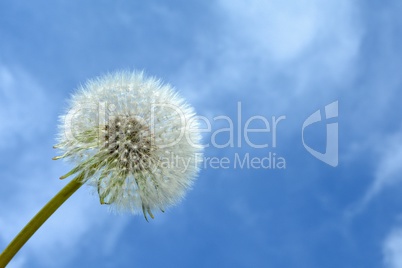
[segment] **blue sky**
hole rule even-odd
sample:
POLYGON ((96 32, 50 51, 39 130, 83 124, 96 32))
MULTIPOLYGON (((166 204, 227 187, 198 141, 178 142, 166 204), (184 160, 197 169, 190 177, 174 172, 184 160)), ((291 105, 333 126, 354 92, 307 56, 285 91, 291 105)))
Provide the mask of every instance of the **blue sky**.
MULTIPOLYGON (((207 164, 184 201, 148 223, 141 216, 110 213, 85 186, 73 195, 32 238, 11 263, 10 267, 347 267, 402 268, 402 109, 402 53, 402 5, 401 1, 294 0, 278 1, 237 0, 195 1, 96 1, 16 1, 2 0, 0 7, 0 249, 4 247, 38 210, 67 183, 57 178, 72 168, 65 163, 53 161, 58 116, 65 111, 67 100, 77 86, 90 78, 118 69, 138 69, 172 84, 195 108, 199 114, 212 120, 212 131, 204 134, 204 143, 211 143, 214 131, 227 126, 223 120, 213 120, 217 116, 228 116, 236 122, 238 102, 242 105, 242 128, 247 118, 257 115, 267 118, 287 116, 278 126, 276 147, 272 147, 272 133, 254 133, 254 143, 270 143, 268 148, 257 149, 247 145, 224 148, 209 147, 204 151, 207 157, 229 158, 233 162, 237 156, 266 157, 270 152, 285 159, 287 168, 214 168, 207 164), (329 121, 339 123, 339 166, 333 167, 315 158, 304 147, 301 139, 303 122, 313 113, 338 100, 339 117, 329 121)), ((305 142, 318 151, 325 151, 326 122, 322 121, 305 130, 305 142)), ((228 137, 225 133, 215 136, 219 144, 224 144, 228 137)))

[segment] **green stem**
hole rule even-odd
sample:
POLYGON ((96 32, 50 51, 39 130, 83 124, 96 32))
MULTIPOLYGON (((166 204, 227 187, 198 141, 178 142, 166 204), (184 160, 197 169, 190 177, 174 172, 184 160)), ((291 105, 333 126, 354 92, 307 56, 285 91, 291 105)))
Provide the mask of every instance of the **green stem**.
POLYGON ((74 178, 41 209, 31 220, 19 233, 11 242, 0 255, 0 267, 5 267, 20 249, 41 226, 62 204, 77 190, 83 185, 83 173, 74 178))

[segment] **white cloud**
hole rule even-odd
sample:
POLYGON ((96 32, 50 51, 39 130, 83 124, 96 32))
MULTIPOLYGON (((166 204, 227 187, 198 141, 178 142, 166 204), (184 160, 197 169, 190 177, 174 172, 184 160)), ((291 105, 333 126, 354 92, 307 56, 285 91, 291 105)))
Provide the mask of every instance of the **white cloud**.
MULTIPOLYGON (((66 262, 77 253, 76 249, 85 233, 101 223, 105 222, 105 215, 90 195, 83 189, 79 189, 38 231, 27 243, 13 261, 14 267, 28 267, 32 259, 39 260, 43 267, 50 267, 59 266, 66 262)), ((10 184, 6 173, 2 186, 8 189, 7 196, 0 196, 0 202, 4 205, 0 206, 0 221, 1 225, 0 238, 3 244, 10 242, 13 238, 32 217, 67 183, 58 180, 61 171, 55 168, 61 164, 49 166, 46 155, 38 150, 32 150, 32 153, 26 152, 21 161, 16 161, 16 166, 25 166, 27 171, 19 171, 14 169, 13 176, 16 183, 10 184), (32 154, 32 159, 28 154, 32 154)))
POLYGON ((386 146, 386 150, 381 157, 382 161, 381 161, 376 174, 376 179, 371 188, 369 192, 369 196, 373 196, 382 190, 384 187, 391 186, 394 184, 402 182, 402 141, 401 137, 402 133, 399 133, 396 137, 392 137, 386 146))
POLYGON ((378 164, 374 175, 374 179, 368 188, 363 197, 350 207, 346 212, 346 217, 352 218, 366 209, 366 208, 370 202, 388 188, 402 184, 402 130, 390 136, 384 138, 383 135, 375 137, 371 136, 360 144, 369 143, 371 147, 373 147, 373 143, 377 145, 374 147, 373 152, 378 160, 378 164))
POLYGON ((234 34, 249 46, 254 47, 257 53, 261 53, 261 57, 268 56, 280 61, 285 60, 289 60, 296 57, 308 47, 314 39, 319 27, 318 15, 320 11, 317 4, 313 1, 309 0, 305 1, 247 1, 243 0, 237 1, 221 0, 220 2, 223 9, 228 14, 229 18, 227 27, 232 29, 234 34))
MULTIPOLYGON (((88 246, 86 238, 90 233, 101 232, 106 239, 105 243, 97 246, 98 251, 109 253, 114 247, 120 234, 128 222, 123 218, 112 217, 105 207, 100 205, 95 196, 91 196, 86 186, 83 186, 58 209, 31 238, 19 253, 13 263, 14 267, 27 267, 34 260, 44 267, 63 267, 80 252, 80 248, 88 246)), ((68 182, 62 182, 57 179, 61 171, 51 167, 48 171, 44 169, 27 172, 31 176, 24 178, 19 178, 24 181, 16 188, 10 188, 10 196, 6 196, 8 202, 2 201, 3 205, 0 209, 0 219, 1 227, 0 238, 3 244, 8 243, 39 210, 43 206, 68 182)))
POLYGON ((379 150, 378 155, 379 163, 375 174, 375 178, 373 182, 367 191, 358 209, 359 210, 363 209, 368 203, 382 191, 387 188, 402 182, 402 137, 402 132, 392 136, 380 143, 381 147, 379 150))
POLYGON ((402 228, 397 228, 393 230, 392 230, 385 240, 383 244, 383 251, 384 261, 385 267, 390 268, 402 268, 402 228))
MULTIPOLYGON (((26 71, 20 68, 0 65, 0 149, 18 152, 18 157, 10 159, 3 155, 2 162, 8 167, 0 170, 0 175, 2 182, 0 200, 0 244, 5 247, 22 228, 67 182, 61 182, 58 178, 67 171, 67 165, 62 162, 55 162, 50 159, 54 156, 50 150, 57 128, 49 123, 54 115, 57 103, 46 93, 51 91, 43 87, 26 71), (47 138, 38 143, 37 138, 41 135, 47 138)), ((37 262, 43 267, 63 267, 80 252, 86 234, 94 231, 101 231, 107 238, 107 244, 101 247, 102 251, 109 252, 113 249, 117 238, 126 224, 126 219, 117 219, 118 223, 109 223, 115 220, 99 203, 95 196, 91 196, 85 186, 80 189, 39 229, 10 263, 10 267, 29 267, 32 262, 37 262)))
POLYGON ((194 94, 189 96, 192 103, 208 103, 211 95, 235 92, 242 98, 242 94, 265 94, 260 98, 264 103, 263 107, 269 107, 271 111, 283 111, 293 107, 292 98, 302 103, 301 97, 316 100, 318 96, 332 96, 337 92, 328 90, 327 85, 347 85, 352 79, 356 68, 355 61, 359 53, 362 31, 359 19, 359 15, 353 2, 345 0, 335 1, 303 0, 274 1, 242 0, 235 1, 219 0, 215 13, 220 15, 216 28, 208 35, 199 34, 195 57, 189 58, 177 75, 177 86, 194 94), (278 80, 285 80, 289 85, 286 89, 274 83, 278 80))
POLYGON ((48 125, 50 117, 50 111, 53 106, 46 97, 45 91, 34 78, 21 68, 0 65, 0 148, 9 147, 15 145, 19 138, 25 141, 33 139, 36 135, 41 134, 48 125))
POLYGON ((226 28, 236 43, 241 44, 258 58, 265 58, 277 64, 285 63, 294 64, 293 60, 306 56, 303 60, 304 69, 314 68, 314 72, 326 67, 326 72, 331 72, 335 75, 344 69, 358 51, 361 34, 361 30, 357 20, 358 16, 355 8, 351 2, 346 0, 334 1, 304 0, 300 1, 296 0, 283 1, 277 0, 264 2, 256 0, 249 1, 243 0, 236 1, 222 0, 220 2, 223 12, 227 17, 226 28), (311 62, 314 66, 307 64, 311 62))

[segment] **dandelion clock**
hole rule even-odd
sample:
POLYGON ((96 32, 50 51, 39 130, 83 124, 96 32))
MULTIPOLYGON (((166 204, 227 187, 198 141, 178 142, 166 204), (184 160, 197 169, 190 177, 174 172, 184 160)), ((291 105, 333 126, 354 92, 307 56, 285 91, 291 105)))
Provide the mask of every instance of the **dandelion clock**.
POLYGON ((201 137, 193 108, 168 85, 164 84, 158 79, 146 77, 142 72, 114 72, 113 73, 90 80, 72 95, 65 114, 60 117, 59 131, 55 148, 61 153, 53 159, 64 159, 73 164, 73 169, 60 179, 74 178, 35 216, 0 255, 0 267, 5 266, 23 245, 60 205, 84 184, 90 185, 99 199, 101 205, 108 205, 115 211, 129 211, 135 213, 143 213, 145 219, 154 218, 154 211, 162 211, 180 201, 191 187, 199 171, 201 157, 201 137))

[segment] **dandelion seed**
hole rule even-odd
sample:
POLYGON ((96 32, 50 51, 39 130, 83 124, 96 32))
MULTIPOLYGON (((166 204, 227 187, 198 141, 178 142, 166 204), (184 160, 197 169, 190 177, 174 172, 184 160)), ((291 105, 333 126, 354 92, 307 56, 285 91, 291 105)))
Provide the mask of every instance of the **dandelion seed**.
POLYGON ((191 186, 199 170, 200 134, 194 121, 195 111, 170 87, 153 78, 146 78, 143 73, 117 72, 90 81, 79 89, 72 97, 69 110, 60 120, 58 143, 55 147, 63 153, 54 159, 64 158, 76 164, 76 168, 60 178, 65 178, 75 173, 84 172, 83 180, 88 184, 94 186, 99 196, 101 204, 109 204, 118 210, 129 210, 135 213, 142 211, 147 220, 147 214, 153 218, 152 210, 162 210, 177 203, 191 186), (177 158, 186 161, 176 161, 177 158), (187 167, 182 164, 190 163, 187 167))
POLYGON ((201 145, 200 147, 200 136, 193 109, 168 86, 152 78, 147 78, 141 73, 117 72, 90 81, 77 92, 72 98, 68 112, 61 118, 60 130, 58 138, 59 143, 53 147, 63 152, 53 160, 64 158, 76 164, 72 170, 59 178, 64 179, 74 174, 79 173, 53 197, 28 223, 9 244, 0 255, 0 267, 5 267, 20 249, 47 219, 76 191, 85 183, 93 185, 98 193, 101 204, 109 204, 120 210, 142 211, 146 220, 148 215, 154 219, 153 210, 158 209, 164 212, 164 208, 177 203, 191 186, 199 170, 201 145))

